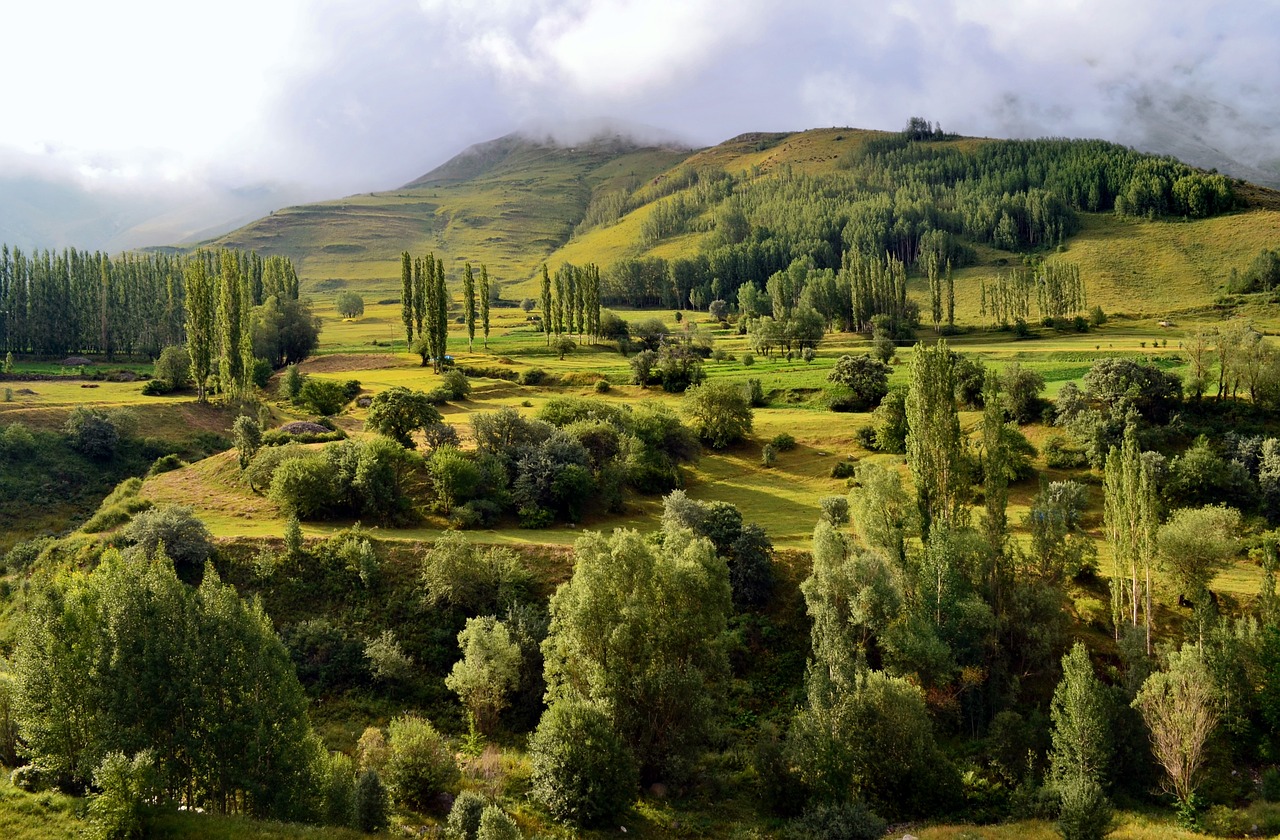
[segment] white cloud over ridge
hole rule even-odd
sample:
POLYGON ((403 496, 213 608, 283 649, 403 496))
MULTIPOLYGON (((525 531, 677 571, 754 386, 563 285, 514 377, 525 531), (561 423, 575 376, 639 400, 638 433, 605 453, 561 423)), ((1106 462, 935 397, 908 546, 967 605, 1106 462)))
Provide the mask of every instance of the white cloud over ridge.
POLYGON ((551 126, 609 116, 666 129, 696 144, 710 144, 744 131, 800 129, 824 124, 895 129, 915 114, 939 121, 949 130, 985 136, 1089 136, 1252 166, 1280 167, 1280 60, 1280 2, 1222 0, 1048 0, 1032 3, 985 0, 739 0, 271 0, 227 0, 215 6, 124 0, 111 4, 50 0, 40 4, 5 4, 0 29, 32 35, 8 40, 0 56, 0 99, 10 119, 0 120, 0 176, 34 172, 99 189, 228 189, 271 183, 304 195, 387 188, 410 180, 466 146, 526 125, 551 126))

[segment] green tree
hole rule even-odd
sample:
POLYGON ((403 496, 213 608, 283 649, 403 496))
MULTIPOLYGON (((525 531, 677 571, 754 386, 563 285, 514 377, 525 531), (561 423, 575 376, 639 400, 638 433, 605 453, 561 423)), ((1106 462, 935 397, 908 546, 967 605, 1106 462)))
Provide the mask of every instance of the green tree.
POLYGON ((634 801, 638 779, 635 761, 622 739, 615 733, 610 716, 597 705, 574 700, 557 700, 548 707, 529 742, 532 795, 556 820, 584 827, 603 824, 620 814, 634 801))
POLYGON ((237 451, 239 467, 242 471, 246 469, 262 445, 262 432, 256 420, 246 415, 239 415, 232 426, 233 444, 237 451))
POLYGON ((1241 517, 1236 509, 1218 505, 1194 509, 1179 509, 1172 512, 1167 522, 1160 526, 1156 534, 1155 541, 1162 567, 1179 592, 1193 601, 1198 601, 1207 590, 1212 580, 1238 551, 1238 536, 1242 531, 1241 517))
POLYGON ((574 575, 551 599, 551 627, 543 646, 549 699, 579 699, 601 704, 611 718, 612 726, 636 756, 644 778, 681 775, 709 732, 719 707, 728 665, 725 634, 731 599, 728 569, 709 541, 693 538, 689 531, 667 534, 659 550, 632 531, 618 530, 611 538, 590 532, 576 542, 574 575))
POLYGON ((411 390, 402 386, 393 386, 374 395, 370 402, 366 424, 367 428, 390 438, 406 448, 414 448, 413 432, 443 421, 443 416, 431 403, 428 395, 424 392, 411 390))
POLYGON ((487 343, 490 332, 490 309, 492 294, 489 277, 486 266, 482 263, 481 268, 479 293, 480 297, 480 313, 484 342, 484 348, 487 349, 487 343))
POLYGON ((406 333, 406 348, 412 347, 413 343, 415 319, 414 314, 415 287, 414 282, 414 268, 409 251, 404 251, 401 256, 401 282, 402 286, 401 305, 401 312, 402 320, 406 333))
POLYGON ((930 347, 922 342, 916 345, 910 368, 910 386, 906 399, 906 413, 908 426, 907 455, 916 489, 923 538, 927 540, 933 526, 951 527, 963 524, 965 509, 964 504, 968 486, 965 455, 956 406, 954 356, 943 340, 930 347))
POLYGON ((453 445, 445 445, 437 448, 432 452, 427 461, 428 470, 432 480, 441 512, 448 515, 456 505, 469 499, 479 487, 483 478, 482 472, 473 460, 453 445))
POLYGON ((519 645, 512 640, 504 624, 491 616, 468 619, 466 626, 457 636, 464 657, 456 663, 445 681, 446 687, 457 694, 480 732, 486 734, 492 733, 497 724, 499 715, 508 703, 508 696, 517 686, 522 658, 519 645))
POLYGON ((388 813, 389 809, 388 794, 376 770, 366 768, 358 775, 356 780, 354 809, 355 813, 353 823, 356 828, 367 833, 374 833, 386 829, 389 823, 388 813))
POLYGON ((1094 673, 1092 662, 1084 645, 1077 642, 1062 661, 1063 676, 1054 693, 1050 709, 1052 747, 1050 753, 1050 777, 1057 783, 1085 781, 1100 784, 1107 778, 1112 756, 1112 741, 1106 692, 1094 673))
POLYGON ((1122 623, 1128 613, 1131 626, 1138 627, 1140 609, 1145 623, 1148 656, 1151 650, 1152 592, 1151 572, 1158 518, 1153 480, 1150 470, 1143 460, 1134 426, 1126 427, 1122 449, 1112 447, 1107 457, 1104 478, 1104 514, 1107 536, 1112 547, 1113 569, 1110 582, 1113 625, 1118 640, 1122 623))
POLYGON ((69 414, 63 428, 73 449, 90 458, 106 461, 114 456, 120 440, 120 436, 116 423, 101 409, 76 406, 69 414))
POLYGON ((395 718, 390 722, 387 741, 389 750, 384 772, 391 795, 396 801, 419 812, 429 811, 437 795, 456 791, 460 776, 452 751, 443 737, 427 719, 409 714, 395 718))
POLYGON ((344 318, 354 318, 364 314, 364 300, 362 296, 349 290, 345 290, 338 293, 335 300, 335 307, 338 313, 344 318))
POLYGON ((470 263, 466 263, 464 268, 463 285, 463 303, 466 327, 468 334, 468 352, 473 351, 473 343, 475 334, 477 309, 475 295, 475 283, 473 271, 470 263))
POLYGON ((845 355, 837 360, 827 379, 839 389, 831 398, 831 407, 835 410, 860 412, 874 410, 888 392, 889 366, 866 355, 845 355))
POLYGON ((191 377, 191 359, 187 349, 179 345, 171 345, 164 348, 154 366, 154 377, 169 383, 172 388, 177 389, 185 387, 191 377))
POLYGON ((185 329, 187 340, 187 347, 191 362, 191 373, 196 385, 198 401, 203 402, 207 399, 206 384, 212 371, 218 341, 216 329, 216 299, 214 285, 208 273, 203 259, 197 257, 188 262, 185 269, 186 307, 185 329))
POLYGON ((522 840, 523 836, 514 820, 497 805, 488 805, 482 814, 476 836, 476 840, 522 840))
POLYGON ((221 270, 217 281, 219 290, 217 316, 218 354, 218 370, 220 386, 225 394, 235 396, 244 392, 247 381, 241 350, 244 320, 240 267, 234 253, 228 250, 222 250, 220 257, 221 270))
POLYGON ((551 281, 547 267, 544 263, 542 267, 541 281, 540 304, 542 330, 549 345, 553 325, 552 307, 553 303, 551 281))
POLYGON ((131 759, 118 750, 108 753, 94 773, 94 783, 99 792, 89 804, 89 818, 93 837, 99 840, 128 840, 148 836, 150 828, 147 818, 147 807, 159 791, 152 754, 145 749, 131 759))
POLYGON ((752 429, 752 410, 749 402, 740 387, 728 382, 710 382, 687 389, 682 401, 682 409, 689 419, 691 427, 699 437, 714 449, 722 449, 743 439, 752 429))

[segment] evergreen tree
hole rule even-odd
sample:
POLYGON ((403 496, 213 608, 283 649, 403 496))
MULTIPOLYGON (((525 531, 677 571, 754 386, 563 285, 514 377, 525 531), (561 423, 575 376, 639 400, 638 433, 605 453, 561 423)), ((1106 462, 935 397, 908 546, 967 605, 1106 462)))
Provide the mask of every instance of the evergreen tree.
POLYGON ((1105 689, 1095 675, 1088 651, 1082 643, 1077 642, 1062 661, 1063 676, 1054 693, 1050 709, 1052 745, 1050 753, 1050 778, 1057 783, 1084 781, 1102 784, 1107 778, 1112 752, 1109 712, 1105 689))

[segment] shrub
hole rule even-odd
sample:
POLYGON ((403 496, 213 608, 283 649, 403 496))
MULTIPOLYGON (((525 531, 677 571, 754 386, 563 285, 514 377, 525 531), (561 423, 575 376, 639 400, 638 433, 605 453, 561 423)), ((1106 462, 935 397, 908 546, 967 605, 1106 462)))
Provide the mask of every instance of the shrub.
POLYGON ((172 392, 173 387, 169 382, 159 379, 153 379, 145 383, 142 389, 141 394, 148 396, 155 396, 166 395, 172 392))
POLYGON ((94 783, 100 792, 91 802, 89 808, 89 821, 92 828, 91 836, 100 840, 129 840, 148 835, 145 807, 156 795, 156 767, 150 751, 144 750, 130 759, 118 751, 108 753, 94 772, 94 783))
POLYGON ((338 413, 355 395, 348 396, 348 389, 344 384, 334 381, 308 377, 303 384, 295 401, 318 414, 326 416, 338 413))
POLYGON ((786 452, 794 450, 797 444, 794 437, 791 434, 783 432, 775 436, 770 442, 776 451, 781 452, 786 452))
POLYGON ((153 555, 162 544, 166 555, 172 560, 181 577, 185 578, 203 569, 203 565, 213 552, 210 534, 202 521, 196 517, 191 507, 176 505, 164 505, 141 512, 123 532, 122 536, 134 545, 147 556, 153 555))
POLYGON ((304 381, 304 378, 298 369, 296 364, 291 364, 286 369, 281 382, 281 388, 285 397, 292 401, 298 401, 304 381))
POLYGON ((389 752, 385 767, 386 780, 392 797, 402 804, 420 812, 429 810, 440 795, 456 790, 460 775, 450 747, 428 720, 414 715, 404 715, 392 720, 389 726, 388 744, 389 752))
POLYGON ((154 366, 154 374, 155 380, 160 380, 168 384, 170 389, 180 389, 187 385, 190 378, 190 357, 185 347, 180 345, 164 347, 154 366))
POLYGON ((242 415, 236 418, 232 428, 234 445, 237 451, 239 465, 241 470, 246 469, 262 445, 262 431, 255 419, 242 415))
POLYGON ((444 374, 442 387, 449 392, 453 400, 464 400, 471 392, 471 386, 465 374, 456 368, 447 370, 444 374))
POLYGON ((560 700, 552 704, 545 712, 529 743, 532 794, 556 820, 580 826, 599 824, 620 814, 633 800, 637 784, 637 772, 632 756, 613 730, 608 717, 595 705, 569 700, 560 700))
POLYGON ((764 407, 767 403, 761 381, 753 378, 747 380, 743 387, 745 393, 749 402, 752 407, 764 407))
POLYGON ((519 377, 519 384, 526 386, 536 386, 543 383, 546 378, 546 372, 539 368, 529 368, 521 373, 519 377))
POLYGON ((766 444, 762 447, 761 458, 761 465, 766 468, 771 468, 776 464, 777 456, 777 452, 775 448, 772 444, 766 444))
POLYGON ((600 379, 594 384, 594 392, 601 394, 609 393, 611 389, 611 385, 607 379, 600 379))
POLYGON ((382 831, 389 826, 388 812, 389 808, 388 793, 377 772, 372 769, 365 769, 357 778, 355 787, 354 816, 354 824, 359 830, 369 833, 382 831))
POLYGON ((476 840, 520 840, 522 835, 517 825, 511 817, 497 805, 489 805, 482 814, 478 830, 476 834, 476 840))
POLYGON ((187 465, 178 455, 171 453, 159 457, 152 464, 148 471, 147 476, 152 477, 181 468, 187 465))
POLYGON ((690 418, 690 426, 699 437, 714 449, 724 448, 742 439, 752 428, 752 411, 749 403, 740 389, 728 383, 713 382, 690 388, 683 399, 683 409, 690 418))
MULTIPOLYGON (((823 517, 835 528, 840 528, 849 523, 849 505, 848 498, 844 496, 827 496, 820 499, 820 506, 823 517)), ((850 462, 840 462, 846 465, 850 462)))
POLYGON ((473 791, 464 791, 455 799, 446 823, 446 835, 452 840, 474 840, 479 829, 481 817, 488 805, 488 800, 473 791))
POLYGON ((849 460, 842 460, 833 465, 831 472, 831 478, 844 479, 852 478, 856 472, 856 463, 849 460))
POLYGON ((330 461, 323 453, 300 450, 294 456, 279 462, 271 475, 269 497, 275 503, 288 515, 304 520, 317 518, 334 508, 338 502, 339 486, 330 461))
POLYGON ((30 764, 15 768, 10 775, 10 783, 15 787, 21 790, 32 793, 39 792, 46 789, 49 783, 44 771, 37 765, 30 764))
POLYGON ((834 387, 828 397, 829 406, 834 411, 864 412, 874 409, 888 392, 889 366, 883 362, 866 355, 844 355, 837 362, 827 377, 834 387))
POLYGON ((754 356, 750 353, 744 353, 741 358, 741 364, 745 367, 749 367, 754 365, 755 361, 754 356))
POLYGON ((317 786, 319 819, 323 824, 334 826, 348 826, 353 824, 355 819, 355 779, 353 759, 342 753, 331 753, 326 750, 318 750, 312 770, 317 786))
POLYGON ((1058 816, 1056 827, 1065 840, 1101 840, 1112 831, 1113 811, 1100 785, 1090 779, 1072 779, 1061 784, 1061 806, 1058 816))
POLYGON ((1047 466, 1051 468, 1068 469, 1083 467, 1088 461, 1083 451, 1072 446, 1063 436, 1055 435, 1045 442, 1044 453, 1047 466))
POLYGON ((821 803, 807 809, 802 816, 792 821, 787 827, 786 836, 790 840, 878 840, 883 837, 887 828, 887 822, 876 815, 861 799, 850 802, 832 803, 821 803))
POLYGON ((120 435, 116 425, 106 413, 100 410, 78 406, 72 409, 64 426, 64 432, 68 435, 70 444, 75 450, 88 457, 100 460, 109 459, 114 455, 119 442, 120 435))

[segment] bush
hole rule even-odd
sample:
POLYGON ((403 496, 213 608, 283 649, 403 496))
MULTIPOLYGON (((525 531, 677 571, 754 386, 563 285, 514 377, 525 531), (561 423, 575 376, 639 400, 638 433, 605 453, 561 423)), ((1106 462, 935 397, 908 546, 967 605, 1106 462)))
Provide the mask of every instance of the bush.
POLYGON ((72 409, 64 426, 64 432, 69 436, 69 442, 73 449, 90 458, 101 460, 109 459, 114 455, 119 442, 120 436, 116 425, 106 413, 100 410, 78 406, 72 409))
POLYGON ((838 479, 846 479, 854 477, 856 473, 856 463, 849 460, 842 460, 833 465, 831 472, 831 477, 838 479))
POLYGON ((1064 782, 1060 788, 1061 802, 1056 827, 1065 840, 1101 840, 1112 831, 1113 813, 1112 808, 1099 784, 1089 779, 1077 779, 1064 782))
POLYGON ((794 450, 797 444, 794 437, 791 434, 783 432, 775 436, 770 442, 776 451, 781 452, 786 452, 794 450))
POLYGON ((860 799, 851 802, 818 804, 806 810, 802 816, 792 821, 787 827, 786 836, 791 840, 878 840, 883 837, 887 828, 887 823, 873 812, 860 799))
POLYGON ((752 412, 749 402, 738 387, 725 382, 713 382, 690 388, 683 399, 683 409, 690 418, 690 425, 696 434, 712 448, 722 449, 740 440, 752 430, 752 412))
POLYGON ((532 794, 556 820, 580 826, 599 824, 620 814, 633 801, 638 781, 634 760, 624 744, 613 731, 608 717, 595 705, 569 700, 561 700, 552 704, 545 712, 529 743, 532 794))
POLYGON ((393 798, 401 804, 420 812, 426 811, 436 804, 439 795, 456 790, 460 774, 449 746, 428 720, 414 715, 405 715, 392 720, 389 726, 388 746, 389 752, 385 767, 387 784, 393 798))
POLYGON ((611 390, 611 385, 607 379, 600 379, 594 384, 594 392, 601 394, 609 393, 611 390))
POLYGON ((45 790, 49 785, 46 775, 38 765, 29 764, 15 768, 10 775, 10 783, 15 787, 26 792, 35 793, 45 790))
POLYGON ((159 380, 167 384, 171 390, 186 387, 190 378, 190 358, 185 346, 175 345, 164 348, 154 365, 154 374, 155 380, 159 380))
POLYGON ((883 362, 866 355, 843 355, 826 378, 835 386, 828 396, 828 403, 832 411, 865 412, 875 408, 888 392, 889 366, 883 362))
POLYGON ((745 367, 749 367, 754 365, 755 361, 754 356, 750 353, 744 353, 741 357, 741 364, 745 367))
POLYGON ((159 379, 153 379, 145 383, 142 389, 141 394, 148 396, 156 396, 167 395, 173 391, 173 387, 169 382, 159 379))
POLYGON ((476 840, 520 840, 523 836, 514 820, 497 805, 491 805, 484 810, 476 836, 476 840))
POLYGON ((1263 800, 1269 803, 1280 802, 1280 769, 1272 767, 1264 770, 1261 776, 1260 793, 1263 800))
POLYGON ((1055 435, 1045 442, 1044 453, 1047 466, 1051 468, 1068 469, 1083 467, 1087 462, 1086 454, 1081 450, 1072 446, 1063 436, 1055 435))
POLYGON ((308 377, 302 385, 295 402, 320 415, 329 416, 338 413, 355 395, 348 395, 348 388, 342 383, 334 381, 308 377))
POLYGON ((354 818, 355 827, 367 833, 380 832, 389 826, 388 813, 389 809, 388 794, 377 772, 372 769, 365 769, 357 778, 355 787, 354 818))
POLYGON ((526 386, 536 386, 542 384, 546 378, 546 372, 539 368, 530 368, 520 373, 519 384, 526 386))
POLYGON ((447 370, 444 374, 442 387, 449 392, 452 400, 464 400, 471 392, 471 387, 466 375, 456 368, 447 370))
POLYGON ((761 465, 766 468, 771 468, 776 464, 777 456, 777 451, 773 445, 767 443, 762 447, 761 458, 761 465))
POLYGON ((100 840, 131 840, 149 835, 145 809, 157 792, 156 768, 150 751, 144 750, 130 759, 118 751, 108 753, 94 772, 94 783, 100 792, 91 802, 89 808, 89 820, 91 827, 91 836, 100 840))
POLYGON ((455 799, 446 823, 446 835, 452 840, 475 840, 476 834, 480 826, 481 817, 488 805, 487 799, 472 791, 464 791, 455 799))
POLYGON ((141 512, 122 533, 123 538, 133 544, 148 557, 153 555, 162 544, 166 555, 172 560, 181 577, 186 579, 202 570, 205 562, 211 556, 213 549, 210 534, 202 521, 195 517, 191 507, 177 505, 165 505, 141 512))
POLYGON ((171 453, 159 457, 152 464, 147 473, 147 477, 152 477, 187 466, 187 462, 183 460, 176 454, 171 453))
MULTIPOLYGON (((330 461, 323 453, 301 450, 279 463, 271 474, 269 498, 287 514, 304 520, 318 518, 337 506, 340 489, 330 461)), ((265 450, 254 462, 254 468, 258 465, 262 455, 273 450, 265 450)), ((250 468, 251 481, 255 480, 253 467, 250 468)))
MULTIPOLYGON (((834 528, 840 528, 847 524, 850 518, 848 497, 842 496, 827 496, 820 499, 820 508, 823 516, 834 528)), ((846 465, 850 462, 840 462, 846 465)))

